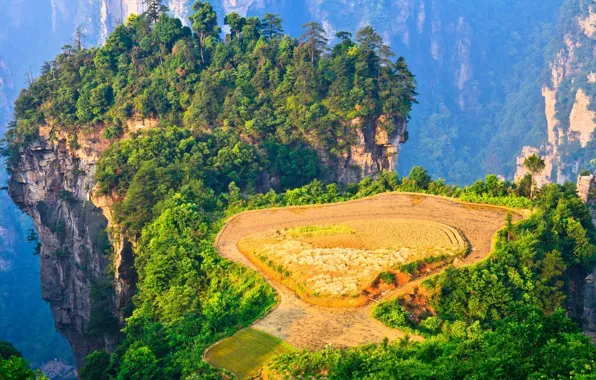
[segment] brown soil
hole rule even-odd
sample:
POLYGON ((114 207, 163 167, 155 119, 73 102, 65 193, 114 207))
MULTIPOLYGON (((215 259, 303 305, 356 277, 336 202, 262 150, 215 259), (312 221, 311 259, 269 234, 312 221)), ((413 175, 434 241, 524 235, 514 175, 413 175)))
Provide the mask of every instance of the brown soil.
MULTIPOLYGON (((274 229, 348 222, 356 220, 400 219, 423 220, 441 223, 454 227, 467 239, 471 248, 470 254, 456 265, 470 265, 483 259, 490 253, 493 234, 505 224, 507 209, 493 206, 469 204, 439 197, 401 193, 390 193, 350 202, 328 205, 283 208, 252 211, 239 214, 231 218, 216 239, 216 247, 222 256, 260 272, 278 292, 280 301, 276 309, 251 326, 278 337, 299 348, 320 349, 330 344, 339 347, 353 346, 381 341, 385 336, 391 340, 405 335, 400 331, 387 327, 370 316, 370 305, 350 308, 330 308, 310 304, 302 300, 292 291, 275 280, 256 266, 237 249, 240 238, 274 229)), ((416 287, 427 276, 423 276, 389 293, 395 296, 397 292, 401 294, 416 287)), ((514 213, 514 220, 522 219, 522 214, 514 213)))

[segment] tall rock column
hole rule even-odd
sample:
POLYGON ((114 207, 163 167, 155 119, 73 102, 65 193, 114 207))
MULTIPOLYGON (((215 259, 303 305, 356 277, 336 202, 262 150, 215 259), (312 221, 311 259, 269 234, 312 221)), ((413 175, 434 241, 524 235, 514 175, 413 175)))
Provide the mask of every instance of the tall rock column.
POLYGON ((104 138, 101 130, 94 130, 85 134, 67 135, 48 126, 41 126, 37 139, 21 149, 19 159, 10 167, 9 193, 14 202, 32 218, 41 244, 40 260, 41 268, 42 297, 49 302, 54 317, 57 330, 65 336, 72 346, 79 368, 84 357, 95 350, 111 350, 115 347, 126 310, 135 291, 135 275, 131 264, 132 252, 128 243, 119 240, 110 244, 107 231, 109 223, 102 209, 93 204, 92 192, 96 167, 101 155, 112 143, 104 138))

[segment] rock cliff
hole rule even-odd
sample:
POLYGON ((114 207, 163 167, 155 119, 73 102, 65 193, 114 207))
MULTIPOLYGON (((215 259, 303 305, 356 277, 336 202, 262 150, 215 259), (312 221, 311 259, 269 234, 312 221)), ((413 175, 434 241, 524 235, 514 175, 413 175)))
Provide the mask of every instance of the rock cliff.
POLYGON ((353 120, 353 124, 360 126, 357 130, 357 139, 351 146, 347 154, 342 156, 337 166, 333 168, 335 180, 341 183, 357 182, 365 176, 373 176, 384 170, 396 170, 397 166, 400 144, 405 142, 407 138, 407 123, 403 120, 396 121, 392 129, 395 131, 390 134, 379 125, 384 124, 383 116, 375 122, 364 122, 358 119, 353 120))
POLYGON ((596 128, 596 99, 593 95, 596 81, 596 75, 591 64, 596 58, 596 34, 594 30, 594 20, 596 20, 596 5, 589 1, 568 1, 564 4, 574 16, 561 21, 562 32, 559 43, 554 45, 559 47, 549 65, 549 81, 541 87, 547 124, 546 139, 540 147, 525 146, 518 158, 518 166, 515 178, 521 178, 525 173, 522 163, 524 158, 533 153, 539 153, 545 158, 546 168, 537 179, 539 185, 552 182, 563 183, 574 178, 582 168, 593 166, 589 161, 593 158, 581 153, 587 151, 592 140, 596 140, 593 133, 596 128))
POLYGON ((67 338, 73 348, 78 365, 90 351, 101 349, 111 350, 118 338, 118 328, 126 315, 126 307, 134 293, 135 277, 132 267, 132 252, 128 243, 117 239, 112 250, 108 237, 108 221, 101 209, 92 203, 92 192, 96 165, 102 153, 110 144, 99 131, 72 136, 55 131, 51 127, 43 126, 36 140, 21 150, 19 160, 11 169, 12 176, 9 181, 9 194, 16 204, 32 217, 41 245, 40 259, 41 269, 42 297, 49 302, 55 321, 56 328, 67 338))

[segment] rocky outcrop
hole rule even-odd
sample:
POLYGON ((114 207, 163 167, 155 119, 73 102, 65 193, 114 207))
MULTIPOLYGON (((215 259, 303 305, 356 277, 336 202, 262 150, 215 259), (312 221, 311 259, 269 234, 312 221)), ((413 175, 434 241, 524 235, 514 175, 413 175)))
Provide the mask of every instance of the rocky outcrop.
POLYGON ((399 119, 390 123, 389 128, 392 132, 388 134, 386 124, 388 120, 382 115, 378 120, 372 122, 357 118, 352 121, 352 127, 356 127, 356 141, 351 145, 349 150, 341 156, 337 164, 330 164, 333 179, 341 183, 352 183, 360 181, 364 176, 374 176, 384 170, 396 170, 397 166, 400 144, 405 142, 407 135, 407 124, 405 120, 399 119))
MULTIPOLYGON (((593 23, 596 18, 596 5, 584 0, 575 0, 578 9, 583 13, 576 16, 566 27, 561 41, 560 48, 550 63, 550 83, 544 85, 542 91, 545 103, 545 113, 547 124, 547 139, 540 148, 525 146, 518 158, 518 163, 531 151, 540 153, 545 160, 546 168, 537 178, 539 185, 552 182, 562 183, 576 176, 579 169, 587 164, 578 159, 576 153, 585 148, 594 137, 596 126, 596 114, 593 110, 596 99, 592 99, 585 90, 596 81, 594 73, 586 71, 590 61, 596 59, 596 35, 593 23), (560 99, 564 100, 564 104, 560 104, 560 99)), ((515 177, 520 178, 525 173, 519 166, 515 177)), ((568 0, 565 5, 573 2, 568 0)))
POLYGON ((578 176, 577 187, 578 195, 587 205, 590 211, 593 222, 596 224, 596 177, 592 174, 588 174, 590 175, 578 176))
POLYGON ((545 162, 545 169, 540 173, 534 175, 534 180, 538 188, 540 188, 546 184, 551 183, 551 175, 553 162, 552 158, 554 155, 552 150, 545 155, 539 149, 529 146, 525 146, 522 150, 521 154, 517 157, 516 166, 515 181, 519 181, 527 175, 531 173, 529 171, 524 165, 526 158, 534 154, 541 155, 545 162))
MULTIPOLYGON (((14 202, 32 218, 41 243, 40 261, 41 269, 42 297, 49 302, 54 316, 56 327, 70 342, 79 366, 84 357, 94 350, 103 349, 110 351, 117 343, 119 327, 126 315, 126 311, 135 290, 135 275, 132 269, 132 251, 130 243, 121 238, 116 238, 111 249, 107 233, 110 221, 99 206, 107 207, 105 199, 96 206, 92 192, 97 162, 110 143, 98 129, 75 135, 60 132, 48 126, 42 126, 38 138, 20 151, 20 159, 11 169, 9 192, 14 202)), ((141 122, 130 129, 144 128, 141 122)))
POLYGON ((570 123, 569 128, 569 138, 573 140, 579 141, 582 148, 585 148, 590 140, 592 139, 592 135, 596 126, 596 112, 589 109, 590 105, 592 101, 589 96, 585 93, 583 89, 577 89, 575 100, 569 119, 570 123))

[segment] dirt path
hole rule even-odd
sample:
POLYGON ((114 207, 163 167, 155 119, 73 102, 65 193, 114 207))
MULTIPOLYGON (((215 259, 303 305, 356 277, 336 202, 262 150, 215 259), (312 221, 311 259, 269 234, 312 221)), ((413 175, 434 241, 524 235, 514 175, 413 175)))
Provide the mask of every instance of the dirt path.
MULTIPOLYGON (((280 301, 276 309, 262 319, 256 322, 252 327, 278 337, 299 348, 320 349, 329 344, 340 348, 378 342, 386 337, 391 340, 404 336, 401 331, 389 328, 370 316, 370 305, 353 308, 330 308, 313 305, 302 300, 292 291, 269 277, 249 261, 237 248, 238 241, 244 236, 277 228, 293 227, 317 224, 339 223, 354 220, 371 220, 381 218, 412 219, 439 222, 456 228, 466 237, 471 246, 471 252, 460 265, 469 265, 479 261, 489 255, 493 234, 505 224, 507 209, 493 206, 469 204, 440 197, 402 193, 388 193, 356 201, 326 205, 282 208, 244 212, 231 218, 216 238, 216 247, 222 256, 251 268, 263 274, 279 294, 280 301)), ((410 287, 411 283, 390 293, 394 295, 410 287)), ((515 213, 514 220, 522 219, 522 215, 515 213)), ((418 283, 423 279, 419 279, 413 283, 418 283)))

